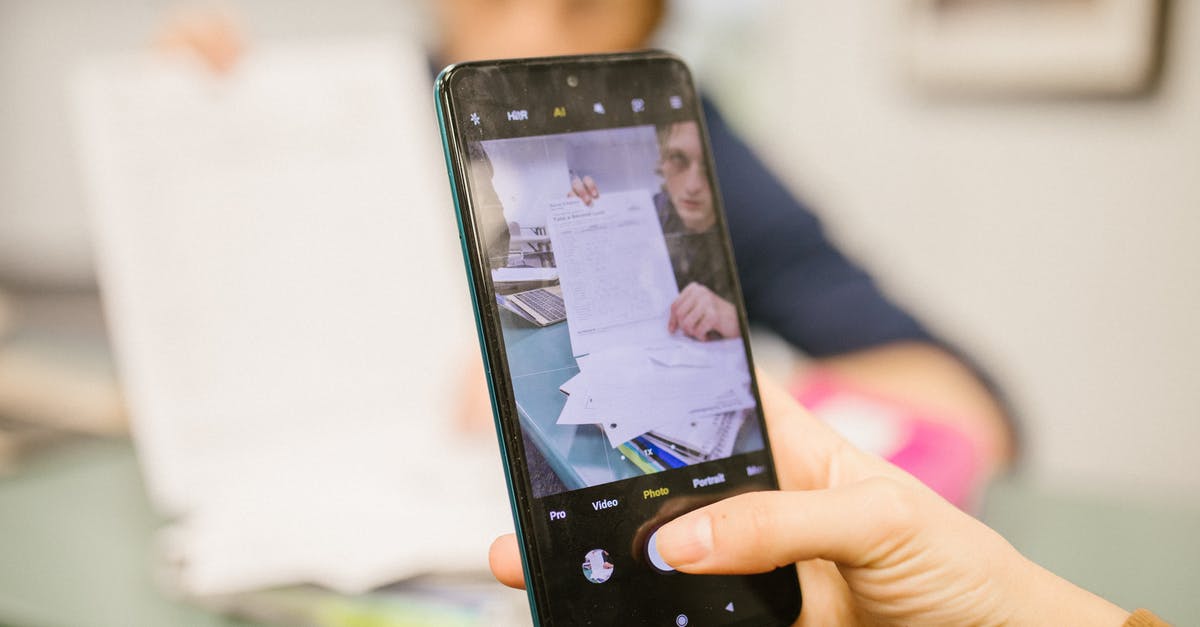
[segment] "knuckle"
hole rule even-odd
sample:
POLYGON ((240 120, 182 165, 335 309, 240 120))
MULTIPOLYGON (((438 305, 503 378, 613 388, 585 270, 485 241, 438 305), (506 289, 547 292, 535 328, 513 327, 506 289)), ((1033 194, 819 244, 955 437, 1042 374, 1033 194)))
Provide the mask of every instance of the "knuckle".
POLYGON ((773 537, 776 529, 775 516, 770 501, 760 494, 750 494, 737 499, 733 504, 736 508, 736 529, 729 530, 733 537, 743 539, 739 544, 744 552, 750 555, 762 554, 761 548, 768 545, 773 537))
POLYGON ((876 477, 867 481, 874 507, 881 519, 886 522, 886 526, 896 531, 913 529, 920 525, 920 507, 914 491, 909 487, 894 479, 882 477, 876 477))
POLYGON ((736 564, 737 572, 744 573, 763 572, 795 562, 801 558, 803 542, 799 540, 794 527, 798 520, 795 515, 804 502, 795 500, 795 493, 771 491, 749 493, 727 499, 720 516, 714 517, 714 548, 723 563, 736 564))

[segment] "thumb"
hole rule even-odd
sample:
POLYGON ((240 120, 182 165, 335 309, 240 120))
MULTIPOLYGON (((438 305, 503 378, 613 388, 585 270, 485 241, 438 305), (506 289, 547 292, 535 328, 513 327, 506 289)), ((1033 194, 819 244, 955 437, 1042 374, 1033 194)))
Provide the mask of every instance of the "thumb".
POLYGON ((489 565, 495 578, 506 586, 523 589, 525 588, 524 574, 517 539, 514 534, 507 534, 497 538, 490 547, 489 554, 489 565))
POLYGON ((918 493, 909 486, 889 478, 872 478, 842 487, 827 490, 749 493, 733 497, 687 514, 663 526, 657 535, 657 548, 665 560, 680 571, 697 574, 747 574, 764 572, 789 564, 819 558, 847 566, 864 566, 885 556, 911 539, 918 522, 918 493))

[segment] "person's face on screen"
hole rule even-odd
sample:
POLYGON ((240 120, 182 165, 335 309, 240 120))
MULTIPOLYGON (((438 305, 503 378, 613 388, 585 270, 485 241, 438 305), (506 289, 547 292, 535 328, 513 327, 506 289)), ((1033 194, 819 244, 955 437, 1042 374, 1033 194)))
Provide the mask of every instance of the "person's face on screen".
POLYGON ((663 140, 661 169, 668 195, 686 230, 693 232, 704 232, 715 224, 713 198, 703 153, 698 123, 694 122, 682 122, 671 125, 663 140))
POLYGON ((435 4, 441 23, 441 52, 446 62, 496 58, 611 52, 643 48, 658 24, 664 10, 664 0, 442 0, 435 4))

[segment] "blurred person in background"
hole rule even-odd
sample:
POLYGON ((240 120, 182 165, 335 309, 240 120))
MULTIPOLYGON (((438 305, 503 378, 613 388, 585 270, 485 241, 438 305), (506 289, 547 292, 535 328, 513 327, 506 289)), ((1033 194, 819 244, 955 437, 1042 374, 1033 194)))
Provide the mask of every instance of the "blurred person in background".
MULTIPOLYGON (((715 201, 704 160, 702 137, 698 123, 691 121, 660 126, 656 130, 659 152, 656 173, 663 180, 662 189, 654 195, 653 200, 679 291, 670 308, 668 333, 679 332, 698 341, 739 337, 740 331, 732 285, 723 269, 724 251, 720 233, 716 228, 715 201)), ((570 194, 588 205, 600 197, 600 187, 591 175, 572 174, 570 194)))
MULTIPOLYGON (((830 380, 914 411, 922 427, 909 431, 924 440, 901 450, 879 451, 960 506, 970 501, 971 493, 1013 458, 1015 434, 1001 400, 977 368, 883 293, 869 274, 831 243, 814 213, 792 195, 743 142, 707 98, 702 102, 750 322, 767 328, 812 359, 798 374, 794 388, 801 401, 813 401, 813 386, 827 387, 830 380)), ((433 4, 440 36, 431 54, 431 66, 476 59, 612 52, 647 47, 668 9, 665 0, 602 0, 581 3, 568 0, 448 0, 433 4)), ((218 73, 230 72, 248 49, 235 16, 213 11, 191 10, 170 17, 156 43, 164 52, 198 54, 218 73)), ((491 414, 481 365, 472 363, 459 416, 479 429, 491 414)), ((428 85, 413 85, 413 89, 428 90, 428 85)))

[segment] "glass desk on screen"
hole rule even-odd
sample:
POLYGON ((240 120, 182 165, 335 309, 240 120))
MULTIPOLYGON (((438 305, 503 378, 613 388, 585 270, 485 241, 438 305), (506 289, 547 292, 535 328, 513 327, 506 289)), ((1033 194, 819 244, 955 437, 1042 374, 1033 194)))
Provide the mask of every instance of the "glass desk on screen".
MULTIPOLYGON (((557 420, 568 398, 559 387, 579 372, 578 364, 572 354, 567 323, 561 322, 538 328, 505 311, 501 311, 505 345, 510 360, 514 391, 518 399, 518 415, 525 433, 543 455, 550 466, 569 490, 577 489, 641 475, 642 471, 609 444, 608 439, 597 425, 558 425, 557 420)), ((736 439, 732 454, 739 454, 755 447, 758 441, 748 434, 750 421, 745 421, 736 439)))
POLYGON ((624 460, 618 451, 609 446, 606 437, 597 425, 556 425, 557 420, 567 398, 558 388, 580 371, 571 353, 567 324, 562 322, 541 328, 524 325, 506 312, 504 340, 512 365, 513 388, 518 400, 518 414, 524 431, 568 489, 575 489, 641 474, 633 464, 624 460))

